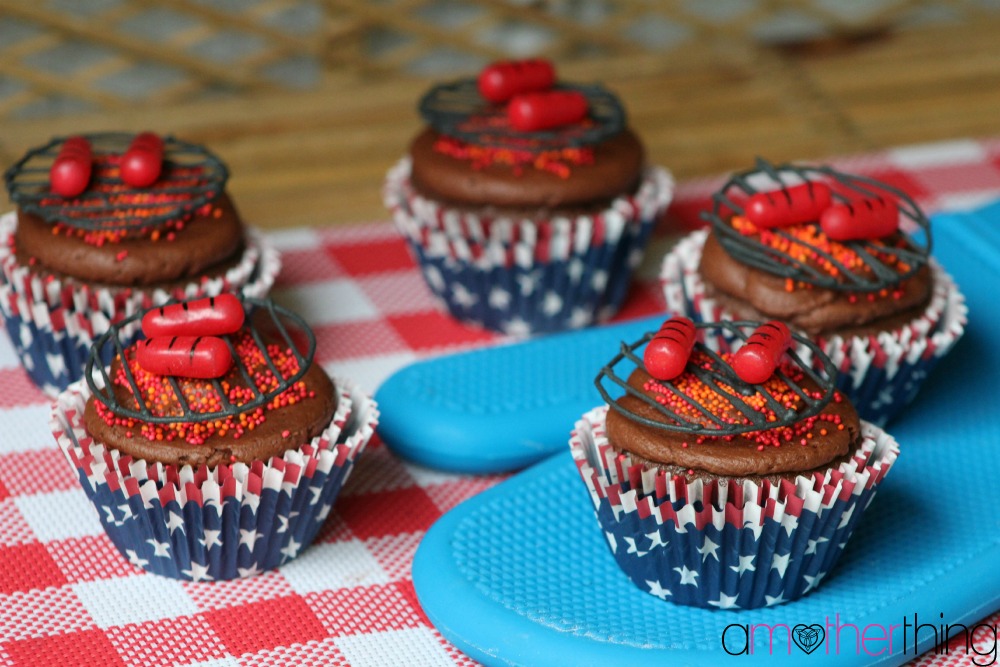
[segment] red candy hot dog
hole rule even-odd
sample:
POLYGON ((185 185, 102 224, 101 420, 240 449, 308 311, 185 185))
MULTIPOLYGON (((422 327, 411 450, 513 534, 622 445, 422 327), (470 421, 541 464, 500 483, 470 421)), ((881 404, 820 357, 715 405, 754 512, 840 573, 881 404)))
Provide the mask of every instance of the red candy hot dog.
POLYGON ((744 381, 751 384, 759 384, 765 382, 773 374, 785 352, 789 349, 792 343, 791 332, 785 324, 777 321, 770 321, 758 327, 743 346, 734 354, 731 364, 738 376, 744 381))
POLYGON ((143 132, 136 136, 123 156, 121 162, 121 178, 127 184, 133 187, 141 188, 151 186, 159 177, 161 172, 164 152, 164 144, 161 138, 152 132, 143 132))
POLYGON ((141 341, 137 345, 137 361, 144 370, 161 375, 200 379, 219 378, 226 374, 233 364, 232 355, 225 341, 217 337, 175 336, 177 337, 159 337, 141 341))
POLYGON ((83 137, 75 136, 65 140, 57 156, 50 169, 50 187, 52 191, 61 196, 67 198, 75 197, 83 193, 87 188, 91 177, 93 156, 91 146, 88 140, 83 137))
POLYGON ((163 306, 149 311, 142 317, 142 330, 148 338, 163 336, 214 336, 233 333, 239 330, 243 323, 245 315, 243 305, 236 296, 227 294, 163 306))
POLYGON ((516 61, 503 61, 494 63, 483 69, 478 79, 478 88, 482 96, 491 102, 500 103, 507 101, 517 94, 547 90, 551 88, 555 81, 555 71, 551 62, 541 59, 529 59, 516 61))
POLYGON ((831 190, 826 184, 818 182, 808 182, 774 191, 756 193, 750 197, 745 207, 744 215, 759 228, 769 228, 799 224, 818 220, 823 211, 831 205, 831 190))
POLYGON ((660 380, 670 380, 680 375, 684 370, 694 346, 696 334, 696 329, 694 323, 686 317, 673 317, 664 323, 646 346, 643 359, 647 372, 654 378, 660 380))
POLYGON ((517 131, 528 132, 543 130, 568 125, 582 121, 587 116, 588 104, 585 96, 578 91, 560 90, 547 92, 522 94, 513 98, 508 105, 508 117, 511 124, 517 131))
POLYGON ((821 230, 832 240, 840 241, 882 238, 898 230, 899 218, 898 206, 893 200, 881 198, 866 198, 846 204, 840 203, 832 206, 825 210, 820 219, 821 230))

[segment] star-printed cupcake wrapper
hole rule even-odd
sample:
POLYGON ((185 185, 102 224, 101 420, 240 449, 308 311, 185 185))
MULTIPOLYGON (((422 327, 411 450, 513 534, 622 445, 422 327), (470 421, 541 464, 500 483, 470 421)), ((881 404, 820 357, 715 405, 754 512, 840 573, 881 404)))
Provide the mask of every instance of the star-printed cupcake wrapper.
MULTIPOLYGON (((10 244, 16 225, 16 213, 0 216, 0 308, 6 328, 26 370, 35 383, 52 397, 81 378, 90 347, 111 325, 139 312, 174 299, 188 299, 234 292, 261 299, 268 293, 280 269, 280 254, 262 234, 248 228, 246 247, 239 261, 221 276, 192 281, 169 290, 158 288, 139 289, 88 285, 70 278, 63 279, 40 273, 18 262, 10 244)), ((127 344, 138 337, 138 323, 125 333, 127 344)))
POLYGON ((862 421, 863 441, 851 460, 824 472, 774 484, 769 482, 684 480, 632 461, 627 453, 617 453, 605 438, 606 405, 586 413, 573 431, 569 445, 578 471, 591 496, 599 523, 617 565, 642 590, 673 603, 715 609, 749 609, 772 606, 796 599, 816 588, 833 568, 860 519, 898 455, 896 440, 874 425, 862 421))
MULTIPOLYGON (((818 338, 817 342, 839 369, 838 388, 854 405, 862 419, 884 426, 913 400, 924 380, 939 360, 951 350, 964 332, 967 321, 966 300, 950 276, 932 258, 928 261, 932 277, 932 295, 923 313, 901 328, 866 336, 848 336, 834 335, 818 338)), ((663 260, 660 277, 668 312, 687 316, 698 322, 741 319, 707 295, 698 267, 707 232, 699 230, 682 239, 663 260)))
POLYGON ((670 202, 673 184, 667 171, 649 168, 636 195, 617 199, 608 209, 594 215, 541 221, 507 218, 485 219, 471 212, 448 209, 416 195, 408 184, 409 160, 404 160, 389 173, 386 189, 386 204, 421 267, 428 286, 440 302, 455 318, 513 335, 578 328, 614 315, 624 299, 633 273, 641 260, 654 225, 670 202))
POLYGON ((105 531, 123 557, 144 570, 168 577, 192 581, 213 581, 247 577, 269 570, 293 559, 312 542, 329 513, 340 489, 375 431, 378 417, 377 405, 353 383, 338 379, 339 405, 330 426, 310 442, 268 461, 216 466, 174 466, 135 460, 88 437, 82 419, 89 392, 85 382, 75 383, 56 399, 50 426, 59 445, 76 472, 86 494, 95 507, 105 531))

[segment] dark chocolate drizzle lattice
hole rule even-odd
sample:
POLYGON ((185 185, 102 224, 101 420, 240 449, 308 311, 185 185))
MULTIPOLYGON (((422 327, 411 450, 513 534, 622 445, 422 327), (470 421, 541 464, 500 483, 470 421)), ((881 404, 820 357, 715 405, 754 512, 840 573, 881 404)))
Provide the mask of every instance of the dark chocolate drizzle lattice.
MULTIPOLYGON (((837 370, 833 362, 817 345, 803 335, 792 333, 794 342, 806 348, 819 363, 814 365, 805 362, 794 348, 788 351, 787 356, 823 393, 819 399, 810 396, 779 367, 775 374, 801 399, 801 408, 796 410, 787 409, 776 401, 762 386, 743 382, 718 353, 701 342, 696 342, 694 352, 702 352, 712 361, 709 370, 689 363, 685 372, 692 374, 745 417, 743 423, 728 423, 674 387, 671 382, 653 380, 688 404, 706 420, 707 424, 694 421, 657 402, 647 394, 628 384, 628 377, 635 368, 644 369, 644 361, 634 352, 651 340, 656 332, 648 332, 634 343, 622 342, 620 351, 600 372, 594 382, 598 391, 611 408, 635 422, 667 431, 719 437, 788 426, 820 413, 834 397, 837 370), (664 421, 647 418, 623 407, 613 398, 605 382, 609 382, 654 408, 664 421), (748 397, 759 393, 777 417, 777 421, 767 421, 766 414, 754 410, 736 395, 748 397), (632 366, 623 378, 615 372, 615 366, 628 361, 632 366), (722 387, 731 388, 734 394, 723 391, 722 387)), ((722 321, 696 324, 697 329, 722 329, 730 339, 745 341, 762 322, 742 321, 722 321)))
POLYGON ((47 221, 89 231, 123 232, 155 228, 182 218, 220 196, 228 178, 228 170, 218 157, 202 146, 185 142, 170 136, 164 137, 164 159, 161 177, 149 188, 134 188, 125 184, 107 168, 97 168, 99 158, 124 154, 135 135, 126 133, 97 133, 82 135, 91 143, 95 164, 90 185, 84 193, 73 199, 65 199, 49 190, 49 171, 66 138, 60 137, 31 150, 4 172, 4 182, 11 199, 26 213, 35 214, 47 221), (143 201, 143 195, 172 196, 175 201, 143 201), (151 215, 129 215, 134 210, 151 210, 159 212, 151 215), (188 183, 196 170, 198 185, 188 183))
POLYGON ((556 84, 553 90, 572 90, 580 92, 587 98, 589 108, 588 115, 589 122, 545 131, 521 132, 514 129, 506 122, 506 105, 493 104, 480 95, 475 79, 464 79, 455 82, 438 85, 425 94, 419 102, 419 112, 426 122, 440 134, 458 139, 473 145, 520 150, 541 150, 594 145, 622 132, 626 121, 624 109, 616 96, 600 85, 556 84))
POLYGON ((720 190, 714 194, 712 210, 701 215, 710 222, 719 241, 726 251, 739 262, 772 274, 831 290, 855 292, 872 292, 891 287, 914 275, 926 264, 931 248, 930 222, 915 201, 900 189, 868 177, 846 174, 829 167, 786 164, 774 165, 758 157, 755 168, 735 173, 720 190), (835 267, 840 277, 833 276, 736 230, 730 222, 731 215, 743 215, 743 208, 732 198, 736 192, 745 197, 819 179, 831 185, 834 203, 852 201, 848 193, 856 197, 890 198, 896 202, 903 217, 900 227, 901 244, 897 247, 866 240, 838 242, 856 252, 868 272, 853 270, 822 249, 793 237, 780 227, 768 230, 781 238, 807 247, 835 267), (907 269, 902 271, 879 258, 876 253, 892 256, 906 263, 907 269), (922 229, 926 241, 920 243, 911 232, 922 229))
POLYGON ((182 415, 154 415, 144 401, 140 399, 141 394, 124 354, 121 333, 123 329, 134 328, 147 311, 140 312, 112 326, 107 332, 97 339, 91 348, 85 368, 85 377, 92 394, 118 416, 154 423, 167 424, 211 421, 231 417, 257 409, 288 389, 306 373, 314 361, 316 341, 311 329, 301 317, 267 299, 243 298, 246 316, 244 328, 250 332, 269 369, 280 382, 273 391, 261 392, 237 353, 231 335, 220 336, 228 345, 236 368, 248 388, 254 392, 255 397, 242 405, 233 405, 227 398, 219 379, 203 380, 198 382, 210 382, 224 409, 214 412, 194 412, 185 398, 177 379, 171 376, 168 380, 182 410, 182 415), (252 318, 258 308, 267 313, 276 330, 292 352, 298 363, 299 371, 285 379, 266 350, 267 346, 252 318), (135 410, 124 406, 116 399, 109 376, 100 358, 109 358, 103 352, 108 345, 112 345, 113 357, 119 359, 139 409, 135 410), (306 338, 306 353, 301 353, 289 332, 289 324, 306 338), (95 377, 95 366, 103 382, 103 386, 99 387, 95 377))

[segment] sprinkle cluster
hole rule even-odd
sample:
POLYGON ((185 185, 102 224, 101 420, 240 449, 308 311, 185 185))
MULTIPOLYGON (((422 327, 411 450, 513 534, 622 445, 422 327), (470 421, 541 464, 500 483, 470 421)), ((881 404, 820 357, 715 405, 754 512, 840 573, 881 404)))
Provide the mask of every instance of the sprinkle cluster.
POLYGON ((433 150, 460 160, 469 161, 474 170, 485 169, 495 164, 511 167, 515 174, 520 175, 528 168, 552 173, 564 179, 569 178, 572 166, 588 165, 594 162, 593 150, 588 148, 569 147, 558 149, 534 150, 509 148, 470 144, 451 137, 441 137, 434 143, 433 150))
POLYGON ((116 154, 95 155, 93 166, 94 173, 90 187, 81 195, 68 201, 58 197, 44 198, 38 203, 44 207, 61 207, 69 218, 101 222, 95 229, 78 228, 63 222, 56 222, 52 228, 52 233, 79 237, 86 243, 100 247, 107 243, 115 243, 128 236, 145 236, 155 241, 161 238, 172 240, 175 232, 183 229, 185 223, 196 215, 221 217, 223 211, 207 203, 196 209, 183 205, 201 196, 209 183, 201 166, 173 166, 155 183, 147 188, 135 189, 121 181, 119 167, 122 157, 116 154), (169 214, 180 209, 180 215, 166 223, 145 227, 140 224, 143 219, 151 219, 169 214), (123 230, 122 223, 128 223, 132 228, 123 230))
MULTIPOLYGON (((854 274, 869 277, 873 275, 871 268, 855 250, 846 244, 832 240, 815 224, 795 225, 778 229, 760 229, 744 216, 734 216, 731 220, 732 227, 743 236, 756 237, 762 245, 788 255, 799 262, 813 266, 834 278, 843 279, 842 273, 839 267, 821 253, 827 254, 854 274)), ((870 253, 902 274, 910 270, 910 265, 892 253, 879 251, 878 247, 893 247, 893 237, 870 240, 870 253)), ((898 286, 893 289, 884 288, 876 292, 867 293, 864 298, 872 302, 879 298, 901 299, 903 292, 898 286)), ((801 288, 812 289, 812 284, 787 278, 784 290, 791 292, 801 288)), ((852 293, 848 298, 851 302, 858 301, 858 296, 852 293)), ((901 245, 897 238, 895 242, 901 245)))
MULTIPOLYGON (((316 395, 301 379, 261 407, 248 411, 240 411, 212 421, 156 424, 119 416, 98 399, 95 404, 97 415, 109 425, 126 428, 126 437, 133 437, 135 433, 151 441, 166 441, 183 440, 193 445, 200 445, 213 436, 238 438, 266 422, 267 412, 289 406, 316 395)), ((271 370, 262 351, 246 329, 232 335, 233 346, 254 385, 263 393, 275 391, 283 380, 298 372, 299 364, 291 349, 273 343, 266 345, 266 352, 281 377, 276 376, 271 370)), ((124 357, 139 389, 140 398, 155 416, 183 416, 181 404, 169 378, 146 371, 138 364, 134 346, 125 351, 124 357)), ((192 411, 200 413, 222 412, 224 408, 219 394, 211 381, 177 378, 177 384, 192 411)), ((235 367, 219 383, 229 404, 238 407, 252 400, 256 394, 235 367)), ((130 395, 123 403, 127 408, 139 410, 139 405, 133 394, 124 367, 119 367, 112 380, 113 385, 127 389, 130 395)))
MULTIPOLYGON (((653 378, 645 382, 643 388, 653 399, 685 419, 707 425, 711 424, 692 403, 702 406, 710 413, 731 424, 749 424, 749 420, 731 402, 740 401, 752 410, 764 415, 767 422, 776 422, 780 419, 760 391, 746 397, 728 384, 717 382, 710 386, 688 371, 671 381, 672 391, 653 378), (687 400, 673 392, 681 393, 687 400)), ((787 444, 808 445, 819 425, 818 434, 825 437, 831 430, 844 430, 840 415, 821 413, 806 418, 787 426, 752 431, 738 435, 715 436, 699 435, 693 440, 697 444, 717 440, 731 441, 738 438, 756 443, 758 451, 787 444)), ((803 409, 803 400, 779 374, 775 373, 759 387, 784 408, 793 412, 803 409)), ((780 370, 805 393, 813 399, 822 399, 823 391, 813 391, 801 386, 806 374, 799 368, 785 361, 780 370)), ((688 363, 709 370, 713 370, 713 361, 706 353, 696 350, 688 363)), ((842 397, 837 391, 832 398, 834 402, 842 402, 842 397)), ((721 359, 730 364, 732 355, 724 354, 721 359)), ((684 442, 681 446, 688 447, 690 443, 684 442)))

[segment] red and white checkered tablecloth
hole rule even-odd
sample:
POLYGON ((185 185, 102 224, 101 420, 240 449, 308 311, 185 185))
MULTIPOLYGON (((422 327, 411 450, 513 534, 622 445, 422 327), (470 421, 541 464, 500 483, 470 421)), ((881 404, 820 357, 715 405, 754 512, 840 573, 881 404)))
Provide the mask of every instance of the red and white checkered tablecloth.
MULTIPOLYGON (((403 463, 376 440, 362 458, 314 545, 295 561, 256 578, 224 583, 185 583, 142 573, 117 554, 48 430, 49 401, 28 381, 6 336, 0 340, 0 665, 200 665, 204 666, 299 665, 373 666, 378 665, 471 665, 471 661, 437 634, 419 608, 411 582, 410 563, 422 535, 443 512, 503 479, 445 474, 403 463)), ((388 222, 324 229, 292 229, 271 234, 284 253, 284 267, 273 296, 305 315, 317 331, 318 358, 328 370, 354 379, 370 391, 402 365, 428 356, 490 344, 500 337, 457 324, 438 311, 402 241, 388 222)), ((870 174, 912 193, 927 209, 968 208, 1000 196, 1000 140, 967 140, 906 148, 834 161, 842 169, 870 174)), ((676 232, 696 223, 698 212, 722 179, 705 179, 680 185, 669 221, 660 227, 620 318, 652 313, 663 308, 655 278, 660 258, 676 232)), ((953 651, 949 657, 924 655, 920 665, 968 664, 965 653, 953 651)))

